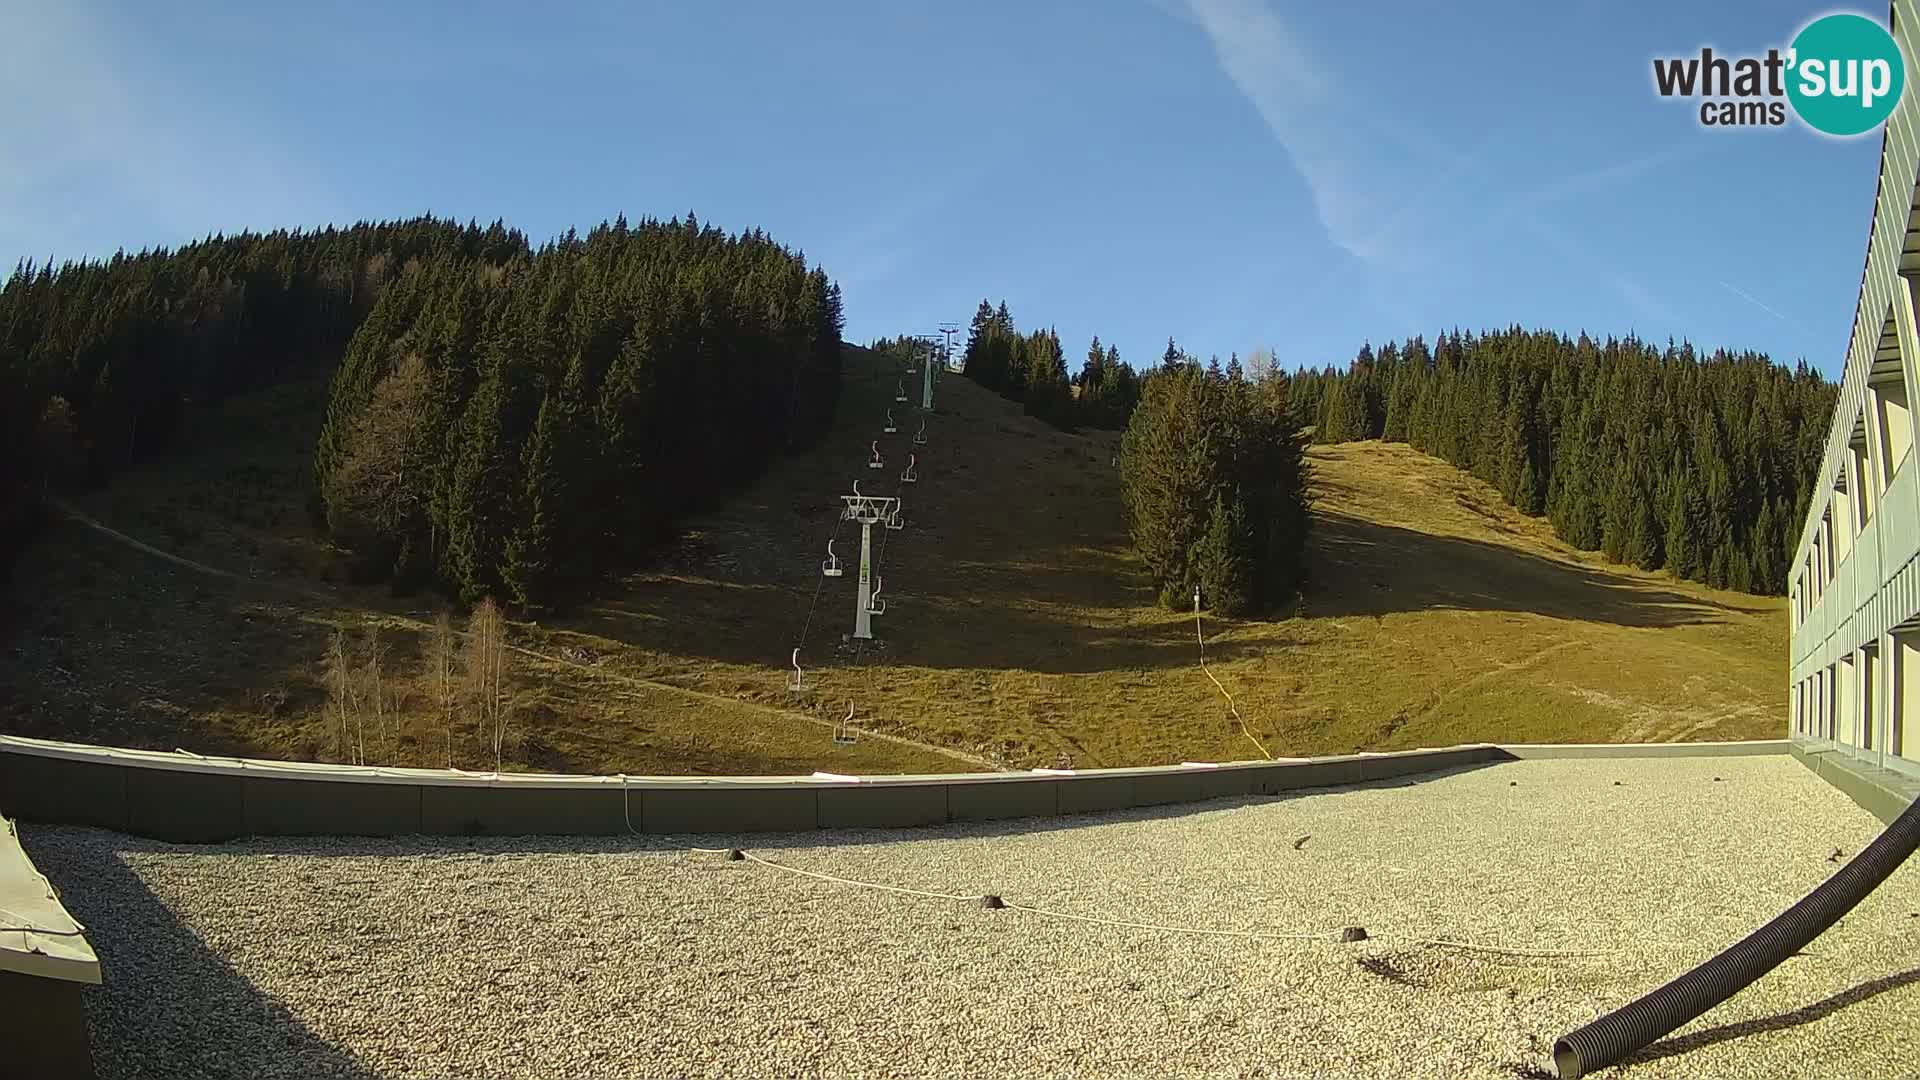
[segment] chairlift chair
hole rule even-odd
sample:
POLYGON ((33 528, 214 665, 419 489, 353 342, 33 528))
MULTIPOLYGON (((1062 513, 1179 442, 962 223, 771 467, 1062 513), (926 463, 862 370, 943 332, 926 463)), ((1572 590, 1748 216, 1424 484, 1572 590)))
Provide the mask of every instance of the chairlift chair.
POLYGON ((896 380, 896 394, 894 400, 897 403, 905 403, 909 400, 904 389, 904 382, 901 380, 896 380))
POLYGON ((833 732, 833 742, 838 745, 851 745, 857 742, 857 736, 852 727, 852 721, 854 717, 854 703, 850 701, 848 715, 836 725, 833 732))
POLYGON ((874 581, 874 588, 869 597, 868 615, 883 615, 886 610, 886 601, 880 597, 883 586, 883 578, 875 574, 874 581))
POLYGON ((913 437, 912 441, 914 445, 926 445, 928 442, 925 432, 926 423, 923 418, 919 429, 913 437))
POLYGON ((791 662, 793 669, 793 676, 787 687, 790 691, 799 692, 806 690, 803 679, 803 673, 798 658, 800 650, 796 647, 792 652, 791 662))
POLYGON ((883 433, 892 434, 897 432, 897 427, 892 413, 889 408, 886 412, 886 422, 883 428, 883 433))
POLYGON ((884 525, 887 529, 897 531, 904 529, 905 520, 901 512, 903 508, 903 502, 896 502, 895 506, 884 520, 884 525))
POLYGON ((870 442, 870 447, 871 457, 867 464, 869 469, 881 469, 885 465, 877 445, 877 440, 870 442))
POLYGON ((916 469, 917 461, 917 455, 910 453, 908 466, 901 476, 902 483, 917 483, 916 469))
POLYGON ((827 545, 828 555, 822 566, 822 576, 827 577, 840 577, 844 575, 844 570, 833 549, 834 540, 830 539, 827 545))

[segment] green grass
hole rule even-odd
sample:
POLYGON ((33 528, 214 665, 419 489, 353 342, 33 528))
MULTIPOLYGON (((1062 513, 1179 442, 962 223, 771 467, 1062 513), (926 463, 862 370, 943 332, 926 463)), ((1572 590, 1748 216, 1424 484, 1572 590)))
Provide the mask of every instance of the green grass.
MULTIPOLYGON (((897 405, 898 435, 879 432, 895 379, 875 355, 851 348, 837 433, 690 525, 681 541, 580 612, 514 628, 518 689, 509 756, 514 767, 571 771, 771 773, 951 771, 973 767, 949 754, 870 737, 843 748, 827 736, 851 700, 863 728, 1009 764, 1125 765, 1259 757, 1199 661, 1193 617, 1161 610, 1127 540, 1109 433, 1060 434, 958 376, 945 378, 913 487, 897 482, 918 421, 897 405), (877 646, 851 646, 854 575, 822 581, 817 571, 843 494, 857 478, 869 494, 905 494, 908 529, 883 535, 886 614, 875 619, 877 646), (788 658, 803 630, 809 692, 787 692, 788 658), (889 468, 865 470, 866 444, 878 437, 889 468)), ((1466 742, 1720 739, 1778 736, 1786 634, 1783 601, 1722 592, 1609 565, 1559 544, 1545 524, 1513 513, 1489 487, 1401 445, 1356 444, 1313 451, 1318 501, 1304 617, 1265 622, 1206 620, 1207 654, 1253 735, 1278 757, 1466 742)), ((398 764, 444 764, 445 736, 412 672, 432 600, 346 584, 343 558, 309 528, 301 498, 322 392, 307 385, 251 396, 193 426, 207 440, 81 501, 82 509, 137 540, 249 580, 236 582, 169 564, 72 523, 61 524, 18 566, 0 673, 9 731, 91 741, 318 759, 335 757, 317 667, 332 626, 382 624, 404 718, 377 756, 398 764)), ((456 758, 467 768, 491 764, 475 734, 461 730, 456 758)), ((857 530, 842 526, 836 549, 851 568, 858 556, 857 530)))

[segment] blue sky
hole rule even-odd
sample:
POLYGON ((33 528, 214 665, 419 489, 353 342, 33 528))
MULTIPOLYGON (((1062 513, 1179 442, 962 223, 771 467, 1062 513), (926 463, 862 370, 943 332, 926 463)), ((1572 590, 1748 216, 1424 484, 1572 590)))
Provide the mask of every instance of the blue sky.
POLYGON ((1004 298, 1021 326, 1057 326, 1074 364, 1094 332, 1138 363, 1156 358, 1170 334, 1199 355, 1272 346, 1284 366, 1345 361, 1362 341, 1512 323, 1757 349, 1837 373, 1849 333, 1871 215, 1880 136, 1831 141, 1791 122, 1785 129, 1702 129, 1694 105, 1655 97, 1650 57, 1783 46, 1823 5, 1766 2, 1339 4, 1246 0, 983 0, 970 4, 749 0, 612 4, 44 4, 0 3, 0 259, 94 256, 226 231, 434 213, 516 223, 537 239, 613 216, 685 213, 731 228, 759 225, 824 265, 845 287, 850 340, 967 320, 981 297, 1004 298))

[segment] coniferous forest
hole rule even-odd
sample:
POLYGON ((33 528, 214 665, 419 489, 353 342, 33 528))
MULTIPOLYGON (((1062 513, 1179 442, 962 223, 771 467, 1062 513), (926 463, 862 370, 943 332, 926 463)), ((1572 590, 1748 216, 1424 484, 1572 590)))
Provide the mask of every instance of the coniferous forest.
POLYGON ((1067 431, 1081 426, 1117 430, 1125 427, 1142 391, 1137 373, 1121 359, 1117 346, 1102 346, 1097 336, 1092 339, 1080 371, 1069 378, 1062 342, 1053 328, 1020 334, 1004 301, 996 308, 983 298, 971 322, 964 356, 966 376, 1008 399, 1022 404, 1027 414, 1067 431))
POLYGON ((1630 337, 1600 341, 1514 327, 1475 335, 1453 331, 1429 346, 1423 338, 1363 348, 1348 369, 1302 370, 1291 378, 1294 416, 1321 444, 1368 439, 1405 442, 1492 483, 1520 511, 1547 517, 1563 540, 1614 560, 1725 588, 1765 594, 1784 593, 1793 546, 1806 512, 1838 388, 1801 363, 1792 371, 1752 352, 1699 354, 1687 343, 1662 349, 1630 337))
POLYGON ((48 493, 64 483, 102 481, 124 466, 162 454, 188 408, 307 371, 334 371, 316 452, 311 507, 367 576, 409 587, 437 582, 469 600, 492 594, 534 604, 561 602, 669 531, 680 517, 743 486, 776 456, 811 443, 829 427, 839 392, 841 298, 824 273, 758 231, 732 235, 684 220, 611 223, 533 249, 519 232, 426 218, 338 229, 216 237, 179 249, 38 269, 22 264, 0 292, 0 419, 11 469, 0 492, 0 561, 29 537, 48 493))
MULTIPOLYGON (((734 236, 684 220, 614 222, 534 248, 519 231, 426 218, 317 230, 217 236, 182 247, 88 262, 18 267, 0 290, 0 451, 12 465, 0 478, 0 568, 29 538, 59 487, 104 482, 120 469, 164 453, 190 408, 304 373, 334 373, 315 463, 311 507, 366 577, 540 604, 566 600, 696 509, 749 482, 774 455, 811 444, 830 425, 839 387, 840 294, 822 272, 756 230, 734 236)), ((1406 442, 1491 482, 1522 512, 1546 515, 1566 541, 1623 562, 1731 589, 1778 594, 1811 487, 1836 389, 1803 363, 1791 372, 1764 356, 1512 329, 1365 346, 1350 366, 1251 379, 1287 400, 1291 424, 1324 443, 1373 438, 1406 442)), ((1126 428, 1153 377, 1201 365, 1175 348, 1143 376, 1095 337, 1072 377, 1056 331, 1018 332, 1006 305, 981 301, 966 340, 965 374, 1056 427, 1126 428)), ((1244 380, 1237 357, 1216 374, 1231 385, 1244 380)))
POLYGON ((0 474, 0 568, 5 566, 42 520, 44 495, 64 484, 103 482, 123 468, 166 452, 187 409, 333 363, 386 286, 407 267, 449 260, 500 263, 527 251, 525 238, 496 222, 489 230, 422 218, 317 231, 217 236, 179 248, 55 266, 21 263, 0 289, 0 433, 9 467, 0 474))

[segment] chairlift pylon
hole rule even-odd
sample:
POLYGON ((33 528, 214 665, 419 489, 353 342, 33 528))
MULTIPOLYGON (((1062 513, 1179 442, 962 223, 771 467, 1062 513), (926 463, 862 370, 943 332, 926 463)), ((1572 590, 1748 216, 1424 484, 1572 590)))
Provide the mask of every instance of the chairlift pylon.
POLYGON ((881 454, 878 448, 877 439, 870 443, 871 458, 867 464, 870 469, 880 469, 884 467, 884 462, 881 454))
POLYGON ((917 455, 910 453, 908 466, 901 476, 902 483, 917 483, 916 469, 917 461, 917 455))
POLYGON ((844 575, 844 570, 834 551, 833 546, 834 541, 830 538, 827 547, 827 558, 822 565, 822 575, 826 577, 840 577, 844 575))
POLYGON ((883 433, 892 434, 897 432, 897 426, 890 408, 886 412, 886 422, 883 428, 883 433))

